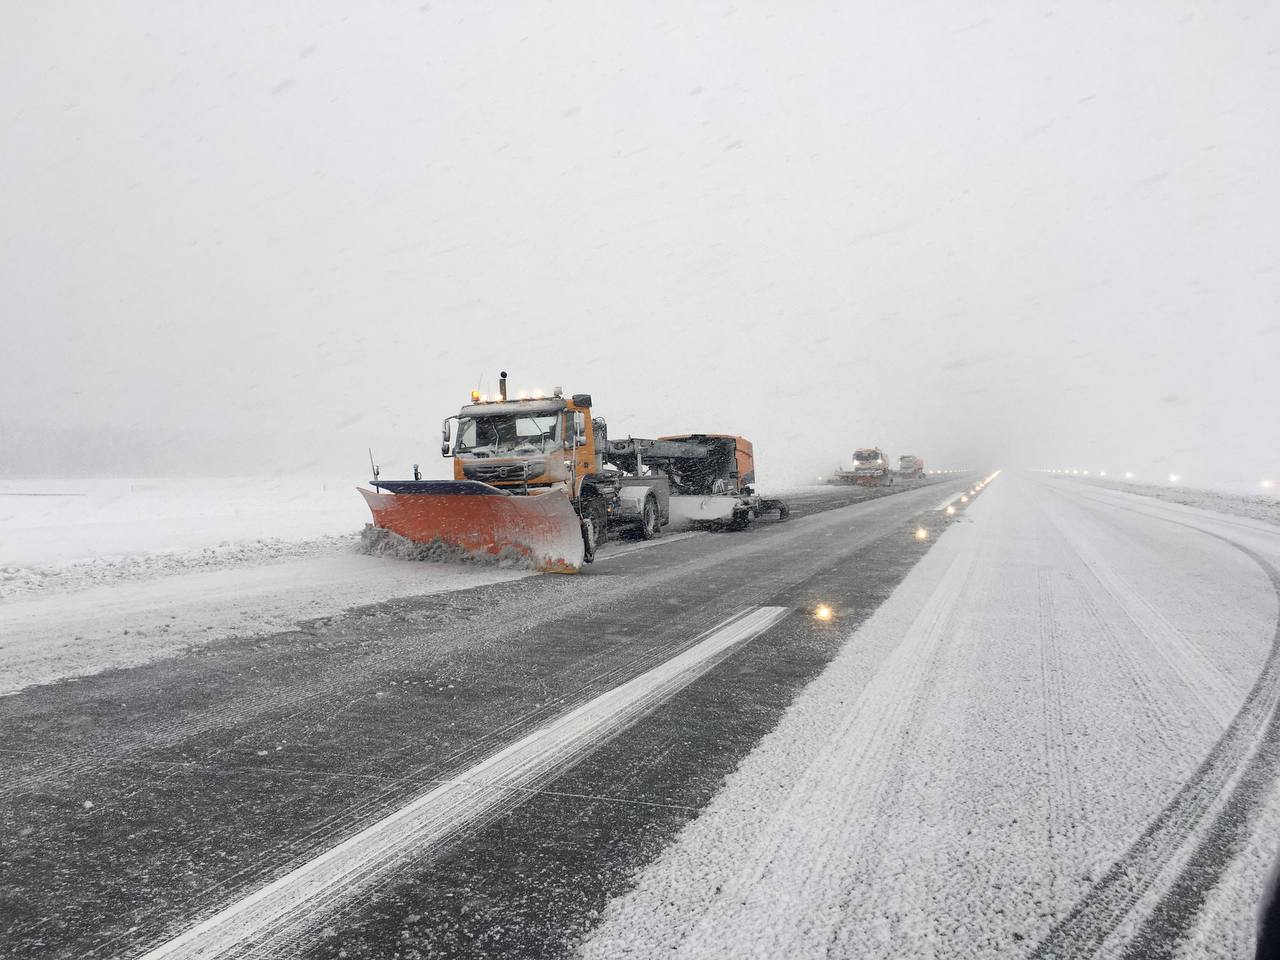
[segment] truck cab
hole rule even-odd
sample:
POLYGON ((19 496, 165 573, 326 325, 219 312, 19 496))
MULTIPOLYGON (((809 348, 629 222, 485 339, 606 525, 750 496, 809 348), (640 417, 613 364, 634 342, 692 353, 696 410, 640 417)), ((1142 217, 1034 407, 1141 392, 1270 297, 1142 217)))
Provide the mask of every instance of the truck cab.
POLYGON ((892 475, 890 470, 888 457, 880 447, 858 448, 852 455, 854 463, 852 477, 855 483, 866 485, 886 485, 892 483, 892 475))
POLYGON ((473 390, 470 403, 442 424, 442 455, 453 458, 454 480, 479 482, 509 494, 535 496, 558 490, 567 494, 575 512, 584 522, 584 536, 588 558, 616 527, 631 527, 646 539, 656 536, 669 520, 669 481, 665 475, 629 476, 610 466, 606 422, 592 417, 592 398, 588 393, 565 396, 558 388, 549 398, 540 392, 512 398, 508 395, 505 371, 499 379, 500 391, 489 398, 473 390))
POLYGON ((602 460, 596 433, 603 431, 603 423, 591 421, 591 395, 505 398, 505 384, 502 393, 491 400, 474 391, 471 403, 462 407, 458 415, 447 419, 442 426, 442 455, 453 458, 454 479, 479 481, 510 492, 535 494, 551 489, 563 489, 572 497, 579 496, 584 477, 601 472, 602 460))

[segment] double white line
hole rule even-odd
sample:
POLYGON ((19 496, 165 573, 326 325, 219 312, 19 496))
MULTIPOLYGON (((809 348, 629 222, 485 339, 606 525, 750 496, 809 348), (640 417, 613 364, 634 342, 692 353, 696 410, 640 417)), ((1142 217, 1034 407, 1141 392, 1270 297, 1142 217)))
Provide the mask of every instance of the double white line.
POLYGON ((709 670, 719 656, 754 638, 786 616, 787 607, 754 607, 722 623, 677 656, 573 710, 465 771, 278 879, 146 953, 140 960, 237 956, 251 949, 271 951, 272 941, 313 923, 320 913, 355 895, 364 885, 398 864, 448 839, 504 803, 512 803, 527 796, 530 789, 554 776, 709 670))

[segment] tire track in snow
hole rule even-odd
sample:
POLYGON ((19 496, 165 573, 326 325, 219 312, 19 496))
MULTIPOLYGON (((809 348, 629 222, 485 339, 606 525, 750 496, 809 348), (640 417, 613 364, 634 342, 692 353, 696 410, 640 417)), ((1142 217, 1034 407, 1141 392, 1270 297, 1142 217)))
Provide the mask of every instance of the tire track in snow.
POLYGON ((1064 684, 1064 669, 1055 622, 1054 591, 1050 568, 1042 566, 1038 571, 1038 601, 1046 776, 1049 785, 1045 795, 1048 815, 1049 845, 1054 862, 1064 862, 1068 838, 1075 836, 1080 805, 1077 797, 1072 757, 1065 730, 1067 726, 1064 684))
MULTIPOLYGON (((930 680, 937 668, 959 599, 967 591, 974 565, 972 553, 953 560, 943 580, 880 671, 830 733, 821 752, 790 789, 788 799, 773 819, 785 828, 774 831, 724 883, 716 904, 746 911, 770 886, 763 881, 775 873, 792 878, 782 886, 797 890, 797 901, 805 904, 805 922, 769 931, 770 940, 751 943, 741 955, 777 957, 823 953, 839 933, 841 912, 854 887, 853 878, 869 844, 876 843, 876 823, 895 802, 895 778, 931 691, 930 680), (827 842, 817 850, 796 840, 809 830, 807 820, 821 820, 828 836, 857 838, 853 845, 827 842), (837 806, 815 806, 814 799, 843 797, 837 806), (834 790, 826 786, 833 767, 841 770, 834 790)), ((723 918, 711 909, 698 919, 675 953, 680 956, 698 956, 706 945, 719 942, 723 918)))
POLYGON ((1240 695, 1227 674, 1198 648, 1196 643, 1161 614, 1093 547, 1067 529, 1053 515, 1045 515, 1086 576, 1093 595, 1119 610, 1132 626, 1146 646, 1168 669, 1191 696, 1200 713, 1219 728, 1225 727, 1233 715, 1232 705, 1239 702, 1240 695))
POLYGON ((1230 708, 1239 699, 1239 693, 1229 676, 1201 650, 1193 640, 1177 628, 1126 580, 1094 547, 1079 536, 1059 526, 1059 531, 1089 572, 1146 640, 1149 646, 1166 662, 1182 683, 1193 695, 1206 715, 1222 726, 1228 724, 1235 711, 1230 708))
MULTIPOLYGON (((949 689, 965 671, 979 649, 972 634, 956 629, 955 615, 962 598, 989 595, 992 588, 988 559, 995 547, 985 526, 945 596, 946 601, 931 629, 938 637, 910 691, 896 737, 885 737, 890 746, 876 754, 881 766, 879 774, 873 770, 871 811, 863 818, 870 828, 850 832, 849 827, 859 819, 851 815, 830 828, 834 836, 854 836, 856 840, 837 853, 844 862, 838 866, 851 878, 862 876, 854 882, 839 885, 840 895, 828 909, 828 916, 841 921, 828 923, 827 955, 857 955, 862 945, 856 941, 856 928, 876 921, 856 912, 867 906, 865 874, 895 855, 891 825, 900 811, 904 790, 908 789, 930 722, 936 722, 939 705, 947 702, 949 689)), ((863 786, 866 767, 856 771, 851 764, 839 787, 842 793, 851 794, 863 786)), ((810 874, 813 890, 806 891, 806 898, 819 896, 818 889, 825 885, 821 868, 810 874)), ((827 847, 836 853, 837 843, 827 847)))
MULTIPOLYGON (((1150 719, 1146 732, 1153 735, 1160 743, 1165 755, 1193 760, 1185 738, 1176 734, 1191 719, 1185 711, 1186 697, 1173 697, 1168 688, 1152 670, 1152 661, 1166 664, 1175 677, 1186 685, 1186 670, 1173 666, 1170 652, 1153 643, 1150 634, 1135 615, 1107 586, 1107 580, 1077 547, 1078 542, 1066 536, 1059 522, 1042 510, 1050 529, 1061 545, 1063 558, 1074 561, 1076 571, 1067 570, 1066 575, 1075 586, 1078 599, 1093 620, 1100 634, 1113 636, 1115 642, 1105 647, 1115 661, 1120 672, 1131 680, 1135 696, 1150 719), (1153 649, 1154 657, 1140 658, 1127 636, 1116 634, 1116 618, 1103 606, 1118 612, 1129 621, 1153 649)), ((1227 718, 1210 715, 1197 695, 1203 718, 1218 728, 1225 726, 1227 718)), ((1094 564, 1102 562, 1094 555, 1094 564)), ((1178 643, 1176 653, 1184 646, 1178 643)))
POLYGON ((566 714, 481 762, 450 783, 443 784, 308 862, 143 955, 142 960, 243 956, 247 953, 272 955, 277 936, 287 942, 318 922, 321 914, 347 899, 403 859, 439 845, 502 805, 517 801, 699 677, 731 651, 769 629, 788 613, 787 607, 759 607, 732 618, 674 658, 566 714))
MULTIPOLYGON (((1092 957, 1101 951, 1137 905, 1188 847, 1197 831, 1205 832, 1123 954, 1133 960, 1150 956, 1170 956, 1192 927, 1207 895, 1227 867, 1233 851, 1243 843, 1262 797, 1274 780, 1280 758, 1280 622, 1278 618, 1267 660, 1238 712, 1198 768, 1125 853, 1035 948, 1032 958, 1092 957)), ((1200 527, 1162 518, 1230 544, 1256 563, 1267 576, 1280 603, 1280 571, 1250 549, 1200 527)))

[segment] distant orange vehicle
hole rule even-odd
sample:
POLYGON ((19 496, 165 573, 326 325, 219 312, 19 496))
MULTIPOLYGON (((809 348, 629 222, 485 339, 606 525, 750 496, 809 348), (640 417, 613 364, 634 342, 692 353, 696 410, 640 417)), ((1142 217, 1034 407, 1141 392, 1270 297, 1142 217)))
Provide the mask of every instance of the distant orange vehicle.
POLYGON ((922 458, 912 455, 901 455, 898 461, 898 476, 909 479, 922 479, 925 475, 925 463, 922 458))

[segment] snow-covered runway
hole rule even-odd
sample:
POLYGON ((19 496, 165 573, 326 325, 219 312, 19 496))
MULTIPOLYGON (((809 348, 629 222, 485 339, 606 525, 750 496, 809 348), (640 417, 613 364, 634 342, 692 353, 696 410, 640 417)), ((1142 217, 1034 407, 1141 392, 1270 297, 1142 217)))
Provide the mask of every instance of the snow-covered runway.
POLYGON ((0 658, 14 695, 0 698, 0 918, 0 954, 35 957, 253 948, 262 957, 502 956, 679 957, 1248 957, 1260 881, 1278 851, 1280 526, 1078 483, 1003 474, 976 496, 958 481, 855 502, 807 502, 792 520, 742 532, 623 544, 580 578, 546 577, 356 555, 324 544, 255 562, 159 571, 95 565, 112 576, 88 590, 52 583, 0 606, 0 658), (182 632, 226 621, 226 639, 203 645, 182 632), (766 617, 746 636, 724 630, 747 610, 766 617))
POLYGON ((851 957, 1177 955, 1247 957, 1260 882, 1277 849, 1273 759, 1262 749, 1280 685, 1265 669, 1275 649, 1280 528, 1070 484, 1003 478, 973 504, 739 768, 711 804, 609 910, 581 948, 585 957, 851 957))
POLYGON ((797 614, 819 592, 855 621, 866 617, 928 548, 912 536, 930 502, 943 493, 925 484, 876 498, 822 490, 788 520, 733 534, 664 537, 650 544, 623 544, 580 578, 528 576, 459 590, 469 576, 510 577, 520 572, 451 567, 332 552, 186 570, 184 553, 154 570, 93 563, 91 590, 52 582, 0 607, 0 616, 22 625, 28 639, 0 651, 0 673, 48 667, 48 673, 0 700, 0 867, 0 953, 10 956, 140 955, 165 946, 240 949, 243 934, 262 956, 383 956, 415 941, 427 952, 465 954, 456 944, 482 941, 513 956, 560 951, 631 870, 632 858, 677 830, 839 645, 844 630, 797 614), (217 622, 223 613, 237 617, 218 643, 192 644, 167 634, 217 622), (494 756, 521 761, 518 771, 467 796, 494 756), (721 627, 752 610, 768 617, 751 643, 721 627), (115 623, 121 636, 98 648, 95 634, 74 635, 77 619, 115 623), (583 849, 580 819, 595 818, 609 831, 610 843, 583 849), (521 866, 540 851, 555 855, 554 884, 521 866), (226 937, 181 938, 214 922, 226 937), (484 912, 463 891, 484 888, 484 912), (605 888, 592 873, 603 865, 612 878, 605 888), (430 886, 409 880, 425 868, 430 886))

